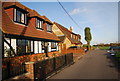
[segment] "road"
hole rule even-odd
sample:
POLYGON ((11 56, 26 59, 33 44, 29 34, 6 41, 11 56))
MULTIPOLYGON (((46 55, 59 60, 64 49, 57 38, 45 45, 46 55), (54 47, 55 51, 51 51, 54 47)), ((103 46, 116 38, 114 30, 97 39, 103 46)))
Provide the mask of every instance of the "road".
POLYGON ((62 71, 55 75, 48 79, 118 79, 118 72, 114 64, 111 60, 112 59, 107 58, 108 56, 107 52, 105 50, 101 50, 97 49, 97 50, 90 51, 89 53, 85 55, 79 60, 74 64, 69 67, 66 68, 62 70, 62 71))

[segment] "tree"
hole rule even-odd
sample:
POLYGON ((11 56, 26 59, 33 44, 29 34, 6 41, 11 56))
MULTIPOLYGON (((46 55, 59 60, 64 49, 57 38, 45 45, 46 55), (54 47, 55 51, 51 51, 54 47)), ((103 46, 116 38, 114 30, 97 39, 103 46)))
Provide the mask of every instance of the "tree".
POLYGON ((88 27, 86 27, 84 31, 85 31, 85 40, 87 41, 88 49, 89 51, 90 49, 90 41, 92 40, 91 31, 90 33, 90 28, 88 27))

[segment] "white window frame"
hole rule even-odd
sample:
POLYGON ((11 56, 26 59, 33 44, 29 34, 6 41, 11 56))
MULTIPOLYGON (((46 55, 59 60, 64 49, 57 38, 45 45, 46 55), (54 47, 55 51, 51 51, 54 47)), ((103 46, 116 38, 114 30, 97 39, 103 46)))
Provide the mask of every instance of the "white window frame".
POLYGON ((21 24, 25 24, 26 26, 27 22, 27 17, 26 13, 24 13, 21 11, 15 8, 14 9, 14 21, 21 24), (18 17, 18 16, 17 13, 19 12, 21 14, 19 15, 20 17, 18 17), (21 18, 20 19, 20 21, 18 21, 18 18, 21 18))
POLYGON ((25 23, 25 14, 23 13, 21 13, 21 22, 24 23, 25 23))
POLYGON ((38 53, 38 41, 34 41, 34 53, 38 53))
POLYGON ((16 21, 16 7, 14 10, 14 21, 16 21))
POLYGON ((52 32, 52 26, 51 25, 47 23, 47 30, 48 32, 52 32))
POLYGON ((36 28, 39 29, 43 29, 43 21, 37 18, 36 19, 36 28))

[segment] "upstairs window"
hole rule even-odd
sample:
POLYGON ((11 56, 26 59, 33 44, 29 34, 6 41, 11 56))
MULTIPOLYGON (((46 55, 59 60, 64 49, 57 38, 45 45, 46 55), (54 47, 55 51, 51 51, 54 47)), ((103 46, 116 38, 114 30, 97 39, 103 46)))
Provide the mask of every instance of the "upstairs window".
POLYGON ((14 9, 14 21, 22 24, 27 24, 27 20, 26 13, 17 9, 14 9))
POLYGON ((43 21, 36 18, 36 28, 38 29, 42 29, 43 31, 43 21))
POLYGON ((52 32, 52 25, 48 24, 47 25, 47 30, 48 32, 52 32))

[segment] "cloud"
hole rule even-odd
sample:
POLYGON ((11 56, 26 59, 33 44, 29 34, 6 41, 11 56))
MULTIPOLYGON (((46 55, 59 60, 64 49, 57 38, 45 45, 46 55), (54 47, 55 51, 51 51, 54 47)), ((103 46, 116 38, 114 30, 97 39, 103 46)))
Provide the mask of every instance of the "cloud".
POLYGON ((78 13, 86 12, 88 10, 85 8, 77 8, 73 9, 70 13, 69 11, 70 15, 80 14, 78 13))

